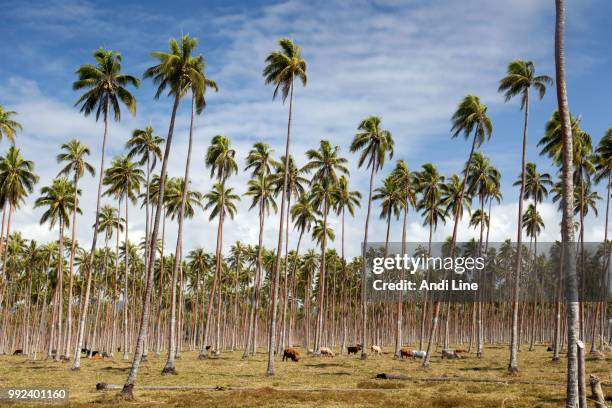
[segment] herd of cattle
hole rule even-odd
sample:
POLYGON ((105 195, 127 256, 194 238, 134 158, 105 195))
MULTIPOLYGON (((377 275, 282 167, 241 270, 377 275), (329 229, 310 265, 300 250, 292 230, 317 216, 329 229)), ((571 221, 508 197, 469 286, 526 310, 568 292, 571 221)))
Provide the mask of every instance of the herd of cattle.
MULTIPOLYGON (((410 358, 414 359, 419 358, 423 359, 427 355, 426 351, 420 350, 415 350, 405 347, 400 349, 400 358, 410 358)), ((441 358, 454 359, 459 359, 466 358, 467 349, 448 349, 441 352, 441 358)), ((298 362, 300 358, 300 353, 298 349, 292 348, 288 348, 284 350, 282 361, 290 361, 298 362)), ((347 347, 347 355, 356 354, 362 350, 362 346, 359 344, 347 347)), ((320 355, 327 357, 334 357, 335 353, 328 347, 320 347, 320 355)), ((382 351, 381 347, 374 345, 370 349, 374 355, 381 355, 382 351)), ((309 349, 308 354, 312 355, 314 354, 313 350, 309 349)))

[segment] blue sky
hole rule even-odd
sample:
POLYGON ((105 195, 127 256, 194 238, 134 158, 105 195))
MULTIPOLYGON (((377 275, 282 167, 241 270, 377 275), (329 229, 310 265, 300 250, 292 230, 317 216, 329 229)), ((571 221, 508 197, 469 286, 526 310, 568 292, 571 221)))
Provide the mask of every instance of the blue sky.
MULTIPOLYGON (((433 161, 446 176, 460 171, 470 147, 462 139, 450 140, 450 115, 463 95, 475 93, 487 104, 494 126, 493 138, 482 149, 502 172, 504 202, 492 211, 492 240, 514 236, 518 192, 511 185, 519 171, 522 116, 517 102, 505 103, 496 86, 510 60, 520 58, 535 60, 537 71, 553 76, 554 2, 549 0, 512 0, 502 7, 499 2, 482 0, 394 1, 200 1, 147 2, 109 1, 102 3, 69 0, 32 2, 2 1, 3 14, 0 74, 0 104, 18 112, 24 129, 17 142, 27 158, 35 160, 42 185, 48 184, 59 170, 54 158, 61 143, 76 137, 91 145, 93 164, 98 164, 102 127, 92 118, 83 118, 72 105, 78 96, 70 89, 77 65, 91 61, 91 51, 101 46, 121 51, 124 60, 123 71, 139 75, 153 62, 148 53, 167 49, 168 38, 187 33, 198 37, 207 62, 207 75, 219 82, 219 94, 209 94, 207 111, 198 119, 192 172, 194 188, 206 192, 212 185, 201 159, 213 134, 230 136, 242 161, 253 141, 265 140, 280 154, 285 137, 286 107, 271 98, 272 88, 264 85, 261 72, 266 54, 277 47, 276 40, 286 35, 301 45, 308 64, 309 86, 296 88, 293 155, 303 164, 304 152, 324 137, 341 146, 351 163, 351 187, 366 192, 367 175, 347 149, 359 121, 371 113, 382 117, 384 126, 393 132, 396 143, 396 158, 404 158, 412 169, 433 161)), ((572 113, 582 115, 582 126, 597 142, 612 122, 609 19, 612 3, 606 0, 568 1, 567 44, 568 92, 572 113)), ((135 93, 138 100, 138 115, 133 118, 125 111, 122 122, 111 124, 109 155, 120 154, 131 130, 151 123, 162 136, 166 134, 171 101, 165 97, 155 102, 153 85, 146 80, 135 93)), ((532 102, 528 159, 552 172, 547 159, 539 157, 536 144, 556 103, 553 87, 542 101, 532 102)), ((255 243, 257 234, 256 214, 248 211, 248 200, 242 201, 237 218, 228 227, 226 244, 237 239, 255 243)), ((30 209, 33 197, 15 216, 16 225, 30 238, 52 239, 57 233, 37 224, 41 211, 30 209)), ((212 251, 216 227, 201 213, 186 226, 188 247, 201 245, 212 251)), ((170 165, 171 175, 182 176, 188 123, 188 106, 184 103, 177 120, 177 136, 170 165)), ((90 241, 95 183, 91 178, 84 181, 83 218, 77 231, 80 241, 90 241)), ((541 239, 557 239, 559 218, 553 203, 540 206, 547 227, 541 239)), ((350 255, 358 253, 364 211, 348 227, 350 255)), ((139 239, 144 229, 143 220, 131 208, 130 239, 139 239)), ((604 222, 590 218, 587 224, 587 239, 602 239, 604 222)), ((426 231, 412 212, 409 240, 426 240, 426 231)), ((266 244, 273 245, 276 217, 267 220, 266 244)), ((231 181, 240 193, 244 192, 248 175, 242 172, 231 181)), ((384 239, 384 223, 376 221, 372 240, 384 239)), ((476 233, 462 224, 459 239, 469 239, 476 233)), ((435 238, 444 239, 452 225, 441 226, 435 238)), ((397 224, 391 233, 399 241, 400 228, 397 224)), ((378 180, 393 167, 389 162, 378 180)), ((174 226, 169 222, 170 237, 174 226)))

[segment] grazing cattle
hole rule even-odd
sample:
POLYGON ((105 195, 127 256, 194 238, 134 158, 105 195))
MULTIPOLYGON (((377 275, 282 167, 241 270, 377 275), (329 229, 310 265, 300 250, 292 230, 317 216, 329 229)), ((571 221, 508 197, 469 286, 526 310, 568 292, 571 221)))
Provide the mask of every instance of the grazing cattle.
POLYGON ((460 357, 456 352, 455 350, 449 349, 444 349, 446 350, 442 350, 441 355, 442 353, 442 359, 446 358, 451 359, 459 359, 460 357))
POLYGON ((330 349, 326 347, 321 347, 320 352, 321 350, 321 355, 330 357, 334 357, 335 356, 334 352, 330 349))
POLYGON ((211 345, 207 345, 205 348, 207 351, 211 349, 213 347, 211 345))
POLYGON ((554 350, 552 346, 548 346, 547 349, 548 353, 549 352, 555 351, 554 350))
POLYGON ((90 350, 86 348, 82 348, 81 351, 82 354, 89 354, 90 352, 90 350))
MULTIPOLYGON (((102 353, 102 358, 110 358, 110 355, 105 351, 103 352, 102 353)), ((143 357, 145 357, 144 355, 143 357)))
POLYGON ((99 354, 99 351, 91 351, 90 355, 89 356, 89 357, 93 357, 99 354))
POLYGON ((92 360, 102 360, 103 358, 100 354, 96 354, 96 355, 91 357, 92 360))
POLYGON ((372 345, 371 347, 371 351, 375 354, 379 355, 382 354, 382 351, 380 347, 375 345, 372 345))
POLYGON ((295 362, 299 362, 300 354, 298 350, 292 348, 288 348, 286 349, 285 349, 283 354, 282 361, 289 361, 289 359, 290 359, 295 362))
POLYGON ((462 348, 458 349, 455 349, 455 352, 458 353, 468 353, 468 350, 464 349, 460 349, 462 348))
POLYGON ((362 347, 360 344, 355 345, 357 346, 348 346, 347 348, 348 352, 348 356, 349 355, 353 353, 353 354, 357 354, 357 352, 361 351, 362 347))
POLYGON ((424 359, 426 357, 427 353, 426 351, 418 350, 414 350, 416 351, 412 351, 411 356, 414 358, 412 359, 420 358, 424 359))
POLYGON ((23 355, 23 351, 22 349, 18 349, 14 351, 13 355, 23 355))
POLYGON ((400 350, 400 354, 401 358, 407 358, 412 356, 412 350, 409 348, 401 348, 400 350))

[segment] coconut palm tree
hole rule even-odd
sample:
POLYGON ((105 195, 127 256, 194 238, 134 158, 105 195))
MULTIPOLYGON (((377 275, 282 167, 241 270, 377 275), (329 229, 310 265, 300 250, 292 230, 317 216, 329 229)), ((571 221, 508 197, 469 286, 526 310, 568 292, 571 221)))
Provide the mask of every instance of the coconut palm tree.
POLYGON ((256 352, 257 322, 257 318, 259 310, 260 294, 263 278, 263 241, 264 221, 271 208, 276 212, 277 206, 274 197, 274 191, 275 185, 274 178, 271 174, 271 168, 276 163, 272 157, 272 151, 267 144, 258 141, 253 147, 247 156, 245 170, 252 170, 253 179, 249 180, 246 195, 251 196, 252 200, 250 209, 259 206, 259 235, 257 253, 257 268, 253 293, 252 305, 249 320, 249 326, 245 351, 242 358, 246 358, 256 352))
MULTIPOLYGON (((410 207, 416 208, 416 180, 415 175, 409 169, 407 163, 403 160, 398 160, 395 167, 391 173, 391 177, 399 190, 401 202, 401 208, 403 212, 402 245, 402 255, 407 254, 407 240, 408 214, 410 207)), ((397 316, 397 320, 395 344, 394 358, 401 358, 400 350, 402 345, 403 306, 403 293, 398 291, 397 316)), ((400 270, 400 279, 404 280, 404 270, 400 270)))
MULTIPOLYGON (((431 248, 433 233, 437 228, 439 221, 446 222, 446 213, 443 208, 443 203, 441 195, 446 189, 444 182, 444 177, 440 175, 436 167, 431 163, 422 164, 422 170, 415 175, 416 183, 416 191, 421 194, 421 198, 417 203, 416 210, 421 212, 423 219, 423 226, 428 226, 429 232, 427 256, 431 255, 431 248)), ((425 334, 425 320, 427 315, 428 299, 428 292, 425 292, 421 309, 421 316, 419 342, 419 349, 423 350, 423 342, 425 334)))
MULTIPOLYGON (((75 191, 79 190, 78 183, 86 171, 93 177, 95 176, 95 169, 90 163, 86 161, 86 156, 90 156, 90 150, 88 146, 76 138, 66 143, 62 144, 61 148, 62 152, 57 157, 58 163, 65 163, 65 165, 60 171, 58 175, 73 176, 73 183, 75 191)), ((73 211, 71 243, 69 267, 69 283, 65 343, 65 349, 64 356, 69 359, 70 353, 70 341, 72 334, 72 305, 74 270, 74 261, 77 243, 76 238, 76 217, 77 211, 73 211)), ((78 194, 74 194, 74 200, 73 208, 78 208, 78 194)))
MULTIPOLYGON (((219 216, 215 257, 215 267, 212 284, 207 307, 206 321, 203 336, 202 346, 200 352, 200 357, 205 358, 208 354, 206 347, 208 343, 212 312, 216 293, 220 287, 219 283, 221 278, 223 225, 226 212, 226 205, 233 205, 233 203, 220 202, 218 206, 211 201, 212 197, 224 200, 228 198, 228 194, 234 196, 231 189, 226 189, 226 182, 231 175, 237 173, 238 169, 237 163, 235 159, 236 151, 232 148, 230 139, 222 135, 217 135, 212 138, 211 143, 207 150, 205 158, 205 165, 210 169, 211 178, 216 178, 218 182, 207 196, 205 210, 214 207, 218 212, 213 211, 211 220, 219 216), (220 194, 220 196, 213 197, 209 194, 220 194)), ((218 307, 219 313, 222 308, 219 303, 218 307)), ((218 347, 214 351, 220 352, 218 347)))
MULTIPOLYGON (((119 122, 121 118, 121 103, 135 116, 136 110, 136 99, 126 87, 130 85, 137 88, 140 84, 139 78, 121 72, 122 57, 119 52, 101 48, 92 53, 96 64, 83 64, 77 69, 76 74, 78 78, 72 85, 73 90, 86 90, 76 102, 74 106, 80 106, 80 110, 86 117, 95 112, 96 122, 102 116, 104 123, 104 131, 102 143, 102 150, 100 164, 95 218, 89 264, 92 265, 96 247, 98 233, 100 208, 104 173, 104 167, 109 117, 112 113, 114 121, 119 122)), ((85 288, 85 293, 81 307, 77 340, 77 344, 75 348, 73 370, 80 370, 80 351, 83 345, 84 332, 90 293, 93 268, 89 268, 85 288)))
MULTIPOLYGON (((466 186, 467 178, 469 173, 473 155, 476 148, 480 147, 483 142, 491 137, 492 129, 492 123, 487 114, 487 107, 481 103, 479 97, 472 95, 467 95, 460 103, 452 118, 452 138, 455 138, 462 134, 466 140, 472 137, 472 142, 470 152, 463 171, 464 176, 457 202, 462 204, 466 186)), ((433 316, 433 321, 431 325, 426 357, 423 360, 422 368, 428 368, 429 366, 433 338, 437 328, 440 303, 435 301, 433 316)), ((457 229, 461 216, 459 212, 461 205, 459 204, 455 207, 453 232, 451 239, 450 257, 453 258, 455 254, 455 246, 457 238, 457 229)))
POLYGON ((154 130, 152 126, 148 126, 143 129, 136 129, 132 132, 132 136, 126 143, 125 148, 128 150, 127 157, 131 159, 139 157, 138 165, 146 165, 146 178, 144 202, 145 206, 145 255, 145 267, 148 260, 150 221, 150 189, 151 177, 158 160, 161 160, 161 146, 165 140, 162 137, 154 134, 154 130))
MULTIPOLYGON (((521 174, 520 192, 519 197, 523 197, 525 186, 525 176, 526 150, 528 130, 530 91, 532 87, 537 91, 540 99, 544 97, 547 85, 552 85, 552 78, 546 75, 536 75, 533 61, 515 60, 509 63, 506 76, 500 80, 498 91, 504 94, 506 102, 516 96, 520 95, 521 99, 521 108, 524 112, 523 138, 522 145, 521 174)), ((518 348, 518 294, 520 287, 520 276, 521 262, 517 261, 516 264, 517 271, 515 277, 515 283, 513 293, 513 319, 510 352, 510 359, 508 367, 508 371, 515 374, 518 370, 517 352, 518 348)), ((522 227, 523 201, 519 200, 518 212, 517 241, 517 260, 521 260, 522 244, 522 227)))
MULTIPOLYGON (((34 172, 34 162, 25 159, 18 148, 11 146, 8 150, 5 156, 0 157, 0 206, 5 212, 8 203, 8 217, 6 235, 0 235, 0 252, 3 256, 2 267, 0 275, 4 277, 6 270, 7 250, 2 251, 2 245, 6 237, 7 242, 11 232, 11 222, 14 211, 20 207, 25 201, 26 196, 33 191, 35 185, 38 181, 38 177, 34 172)), ((2 305, 2 292, 0 292, 0 305, 2 305)))
MULTIPOLYGON (((362 121, 358 127, 358 131, 353 140, 350 147, 351 152, 361 151, 358 161, 358 166, 362 167, 367 160, 366 168, 371 169, 369 185, 368 204, 364 231, 363 252, 367 250, 369 220, 371 211, 372 197, 372 193, 375 173, 383 168, 387 155, 390 160, 393 156, 394 142, 391 132, 381 127, 381 119, 376 116, 369 116, 362 121)), ((362 281, 362 325, 361 342, 362 348, 361 359, 366 359, 367 323, 366 280, 366 262, 363 262, 362 281)))
POLYGON ((57 340, 56 346, 55 361, 60 361, 60 350, 62 350, 63 288, 63 270, 64 264, 63 260, 64 246, 64 227, 70 227, 70 217, 73 212, 81 212, 80 208, 74 204, 76 203, 74 196, 81 194, 67 178, 63 177, 54 180, 51 186, 46 186, 41 189, 41 196, 35 201, 34 208, 45 207, 46 211, 41 215, 40 224, 50 223, 49 224, 51 230, 58 222, 59 226, 58 267, 56 285, 56 292, 54 309, 56 310, 57 321, 52 323, 56 326, 57 340))
MULTIPOLYGON (((138 338, 132 365, 125 384, 121 392, 124 398, 133 399, 133 388, 144 349, 144 342, 148 326, 150 310, 150 298, 153 280, 153 269, 156 253, 153 246, 157 244, 157 238, 163 209, 165 185, 168 161, 171 150, 176 114, 182 97, 197 84, 200 90, 205 88, 202 67, 203 62, 201 56, 191 56, 198 44, 198 40, 187 35, 181 37, 180 42, 173 38, 170 41, 170 52, 156 51, 150 55, 160 63, 147 69, 144 74, 144 78, 151 78, 157 86, 155 98, 159 98, 167 89, 169 96, 173 97, 173 103, 160 174, 159 198, 157 202, 149 252, 149 260, 146 265, 144 298, 138 338)), ((203 101, 195 103, 199 106, 203 106, 203 101)))
POLYGON ((186 161, 185 166, 184 177, 186 188, 184 188, 178 213, 178 227, 176 248, 172 271, 172 283, 171 312, 169 330, 169 341, 168 358, 162 374, 175 374, 174 359, 176 350, 175 339, 175 315, 176 311, 175 300, 176 290, 175 292, 177 274, 182 258, 181 250, 182 246, 183 228, 185 208, 190 181, 189 176, 191 158, 193 143, 193 131, 196 113, 201 114, 206 106, 205 95, 207 88, 211 88, 218 92, 218 87, 215 81, 209 79, 204 75, 205 65, 203 55, 199 55, 192 58, 190 62, 190 74, 187 80, 184 81, 184 90, 191 89, 192 98, 190 126, 186 161))
MULTIPOLYGON (((311 197, 316 208, 321 209, 322 216, 323 230, 327 229, 328 218, 329 212, 333 204, 333 193, 337 186, 339 174, 343 174, 348 175, 347 160, 339 155, 340 150, 339 146, 333 146, 328 140, 320 140, 319 149, 310 149, 305 153, 309 161, 302 169, 306 172, 314 172, 311 181, 311 197)), ((324 300, 326 277, 326 267, 327 235, 323 234, 321 237, 321 252, 317 316, 317 323, 315 331, 315 341, 314 350, 315 354, 320 354, 324 312, 324 300)))
MULTIPOLYGON (((216 249, 216 266, 215 273, 217 273, 217 282, 220 282, 222 270, 222 258, 223 220, 227 214, 233 220, 237 211, 236 206, 236 202, 240 200, 240 196, 234 193, 234 189, 226 187, 225 183, 226 179, 222 181, 218 182, 213 186, 210 192, 204 195, 205 204, 203 209, 210 210, 209 222, 219 217, 218 236, 218 245, 216 249)), ((222 307, 220 295, 221 291, 220 286, 218 290, 217 308, 217 326, 215 342, 215 354, 219 356, 221 346, 220 333, 221 313, 222 307)), ((211 296, 209 302, 214 303, 215 288, 213 282, 213 288, 211 288, 211 296)), ((208 312, 206 321, 211 320, 212 314, 208 312)))
MULTIPOLYGON (((129 216, 128 205, 130 201, 135 205, 144 179, 144 172, 139 168, 137 163, 134 162, 126 156, 118 156, 113 161, 110 167, 105 171, 104 184, 108 186, 105 195, 110 195, 115 197, 118 201, 120 206, 123 201, 125 208, 125 235, 124 242, 128 243, 129 223, 129 216)), ((123 310, 124 328, 123 359, 128 360, 128 340, 129 336, 128 329, 128 290, 129 268, 129 255, 126 251, 126 260, 124 264, 125 269, 124 274, 124 306, 123 310)))
MULTIPOLYGON (((284 103, 289 96, 288 123, 284 157, 290 157, 290 141, 294 82, 297 77, 305 87, 307 81, 306 68, 306 62, 302 59, 300 47, 287 38, 283 38, 278 41, 281 49, 268 54, 263 72, 266 84, 271 84, 275 86, 273 97, 275 99, 280 90, 284 103)), ((270 322, 269 341, 269 350, 267 375, 274 375, 274 359, 278 295, 280 263, 282 254, 283 227, 285 220, 285 202, 289 169, 289 160, 285 164, 283 187, 281 194, 281 208, 279 218, 277 253, 273 271, 272 314, 270 322)))
POLYGON ((341 355, 346 350, 348 310, 346 310, 346 280, 348 279, 347 264, 345 253, 345 220, 346 210, 354 218, 355 207, 360 207, 361 193, 358 191, 350 191, 348 183, 348 178, 344 175, 340 175, 337 185, 333 192, 332 198, 334 210, 337 214, 341 216, 341 249, 342 267, 341 302, 343 306, 342 315, 342 328, 341 355))
MULTIPOLYGON (((275 193, 278 195, 282 190, 284 186, 285 174, 285 167, 287 167, 288 174, 287 174, 286 197, 287 205, 286 203, 287 216, 289 216, 291 207, 291 201, 292 197, 298 197, 305 192, 305 186, 309 181, 301 175, 306 170, 298 168, 292 156, 289 156, 289 164, 285 166, 287 159, 283 156, 277 165, 273 176, 276 183, 275 193)), ((284 350, 288 334, 287 329, 287 305, 289 292, 288 281, 288 270, 289 264, 288 260, 289 248, 289 230, 290 222, 288 221, 284 224, 285 232, 285 253, 283 267, 284 271, 282 308, 283 307, 280 331, 280 340, 278 344, 277 351, 279 354, 284 350)))
POLYGON ((22 125, 18 122, 11 118, 17 115, 17 112, 13 111, 9 111, 5 110, 1 104, 0 106, 0 141, 4 136, 14 145, 14 139, 18 131, 22 129, 22 125))

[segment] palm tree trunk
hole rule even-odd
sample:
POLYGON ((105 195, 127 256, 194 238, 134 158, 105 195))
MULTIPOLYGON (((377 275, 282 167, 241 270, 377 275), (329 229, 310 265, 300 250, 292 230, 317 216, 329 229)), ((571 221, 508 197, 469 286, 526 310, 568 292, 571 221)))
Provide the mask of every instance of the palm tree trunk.
POLYGON ((287 321, 288 299, 288 263, 289 241, 289 214, 291 206, 291 192, 289 191, 287 195, 287 221, 285 227, 285 245, 284 268, 283 304, 282 309, 283 307, 281 326, 281 336, 280 345, 278 349, 279 354, 284 350, 287 340, 287 321))
MULTIPOLYGON (((104 132, 100 165, 96 207, 96 211, 92 241, 92 244, 89 256, 89 265, 93 265, 99 227, 99 219, 102 190, 104 171, 104 166, 105 154, 108 132, 108 126, 109 98, 106 102, 106 107, 104 115, 104 132)), ((91 284, 93 269, 91 266, 87 273, 85 291, 79 317, 79 326, 77 338, 77 344, 75 348, 73 370, 80 370, 80 353, 83 343, 88 306, 91 288, 91 284)))
POLYGON ((131 368, 121 393, 125 398, 133 398, 133 388, 138 371, 143 351, 144 343, 149 320, 151 296, 151 292, 153 277, 153 267, 156 253, 155 248, 163 206, 163 202, 165 186, 165 180, 172 141, 176 114, 179 105, 180 95, 175 96, 166 144, 164 154, 160 176, 159 194, 155 216, 153 231, 151 235, 151 248, 145 276, 146 281, 139 334, 131 368))
POLYGON ((169 345, 167 361, 162 371, 162 375, 167 374, 176 374, 176 370, 174 365, 176 349, 176 297, 177 275, 178 274, 182 255, 181 251, 182 245, 183 228, 185 207, 189 189, 189 174, 193 140, 193 128, 195 116, 195 97, 192 94, 191 115, 187 154, 184 175, 184 188, 182 193, 178 216, 178 226, 176 247, 174 261, 172 271, 171 294, 170 317, 168 340, 169 345))
POLYGON ((279 219, 279 227, 277 249, 273 272, 273 277, 272 310, 269 330, 268 359, 267 375, 270 376, 274 375, 274 356, 276 336, 276 325, 278 301, 280 270, 280 262, 282 254, 283 244, 283 229, 285 214, 285 204, 287 192, 289 161, 290 136, 292 112, 293 90, 293 73, 292 76, 290 86, 289 106, 287 132, 285 151, 285 163, 283 187, 281 194, 281 207, 279 219))
POLYGON ((70 265, 69 266, 69 286, 67 308, 67 321, 66 325, 65 348, 64 356, 69 360, 70 352, 70 341, 72 334, 72 303, 73 291, 74 269, 74 261, 76 249, 76 217, 78 205, 78 177, 75 173, 74 180, 75 191, 74 200, 74 207, 72 223, 71 240, 70 265))
POLYGON ((577 296, 578 292, 575 259, 573 220, 573 213, 574 207, 572 169, 573 159, 572 134, 565 79, 564 33, 565 29, 565 0, 556 0, 555 50, 556 83, 558 108, 561 121, 561 126, 563 138, 563 156, 562 171, 563 203, 562 237, 564 256, 564 276, 566 281, 567 311, 567 389, 566 407, 571 408, 578 406, 580 401, 580 406, 586 406, 586 401, 582 401, 583 396, 579 394, 579 385, 584 379, 579 378, 579 365, 583 365, 584 361, 580 362, 577 351, 579 344, 579 309, 577 296))
POLYGON ((129 180, 127 183, 125 197, 125 211, 126 215, 125 224, 124 248, 125 252, 124 265, 124 292, 123 323, 124 335, 123 350, 123 360, 127 361, 129 357, 128 354, 128 343, 129 345, 128 336, 128 313, 129 297, 128 293, 129 271, 129 260, 128 237, 128 226, 129 218, 128 220, 129 180))
MULTIPOLYGON (((396 332, 394 358, 401 358, 402 334, 403 314, 402 316, 403 308, 403 291, 398 292, 397 312, 396 332)), ((407 187, 406 192, 406 199, 403 218, 402 241, 402 250, 401 255, 403 256, 407 254, 406 247, 408 214, 409 208, 409 192, 407 187)), ((404 269, 402 268, 400 272, 400 282, 404 280, 404 269)))
POLYGON ((61 217, 59 221, 60 226, 59 231, 58 261, 57 280, 56 287, 57 295, 56 297, 58 314, 57 315, 57 329, 56 340, 57 340, 55 357, 54 358, 55 361, 60 361, 60 355, 62 347, 62 332, 63 290, 63 266, 64 222, 61 217))
POLYGON ((363 260, 361 298, 362 304, 362 322, 361 345, 362 346, 361 353, 361 359, 363 360, 367 359, 367 355, 366 351, 367 347, 367 302, 366 295, 367 281, 365 254, 367 249, 367 245, 369 228, 369 222, 371 211, 372 197, 373 183, 377 160, 375 155, 372 161, 372 166, 369 184, 368 204, 364 232, 364 239, 362 251, 363 260))

